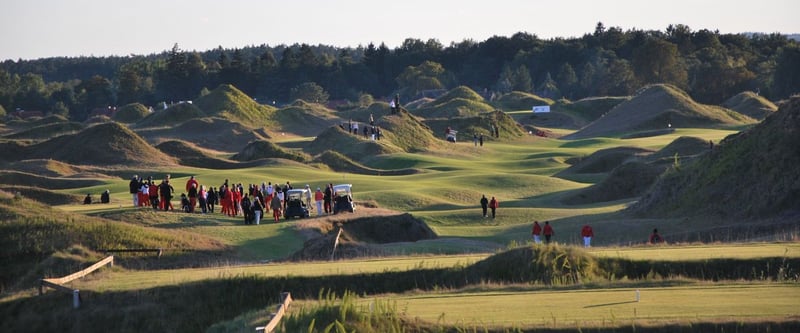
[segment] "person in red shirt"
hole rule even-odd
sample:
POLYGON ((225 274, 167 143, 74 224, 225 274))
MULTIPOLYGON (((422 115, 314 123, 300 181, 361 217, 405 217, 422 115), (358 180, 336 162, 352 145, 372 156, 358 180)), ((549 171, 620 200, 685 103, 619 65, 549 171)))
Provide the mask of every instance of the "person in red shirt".
POLYGON ((499 206, 499 203, 493 195, 489 203, 489 207, 491 210, 493 220, 495 218, 496 210, 499 206))
POLYGON ((591 240, 593 236, 593 231, 592 227, 587 224, 582 227, 581 232, 581 236, 583 237, 584 243, 584 247, 588 248, 589 247, 591 246, 591 240))
POLYGON ((543 234, 545 237, 545 243, 548 244, 550 243, 551 238, 554 234, 554 230, 553 229, 549 223, 549 221, 546 221, 543 230, 543 234))
POLYGON ((533 239, 536 244, 540 244, 541 240, 540 236, 542 231, 542 228, 538 221, 534 221, 531 234, 532 234, 533 239))
POLYGON ((315 193, 314 199, 316 203, 317 211, 317 215, 320 216, 322 215, 322 209, 324 197, 324 195, 321 190, 319 186, 315 193))
POLYGON ((657 228, 655 229, 653 229, 653 233, 650 235, 649 239, 649 243, 651 244, 655 244, 664 242, 664 240, 660 235, 657 228))

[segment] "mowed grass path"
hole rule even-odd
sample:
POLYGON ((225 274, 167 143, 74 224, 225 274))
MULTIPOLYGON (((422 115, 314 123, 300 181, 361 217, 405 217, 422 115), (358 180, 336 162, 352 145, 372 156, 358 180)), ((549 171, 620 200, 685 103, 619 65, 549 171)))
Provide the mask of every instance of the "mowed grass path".
MULTIPOLYGON (((455 293, 384 297, 377 300, 392 304, 407 316, 435 323, 445 323, 469 327, 549 327, 553 328, 576 327, 612 327, 653 324, 672 322, 728 321, 745 322, 751 319, 783 319, 800 316, 800 284, 735 284, 731 285, 720 285, 650 288, 640 288, 640 302, 636 301, 636 289, 603 289, 581 290, 455 293)), ((360 299, 360 304, 366 308, 376 299, 360 299)), ((293 309, 301 307, 296 304, 293 309)))
MULTIPOLYGON (((75 288, 99 291, 134 290, 185 283, 209 279, 219 279, 240 276, 312 276, 343 275, 363 273, 376 273, 388 271, 404 271, 413 269, 440 268, 469 265, 488 257, 489 253, 482 254, 408 257, 349 260, 330 262, 274 263, 260 265, 234 266, 164 270, 134 271, 121 270, 107 271, 73 282, 75 288)), ((800 257, 800 243, 751 243, 747 244, 696 245, 626 248, 592 248, 589 252, 598 256, 613 257, 620 257, 638 260, 697 260, 721 258, 736 258, 743 259, 767 257, 800 257)))

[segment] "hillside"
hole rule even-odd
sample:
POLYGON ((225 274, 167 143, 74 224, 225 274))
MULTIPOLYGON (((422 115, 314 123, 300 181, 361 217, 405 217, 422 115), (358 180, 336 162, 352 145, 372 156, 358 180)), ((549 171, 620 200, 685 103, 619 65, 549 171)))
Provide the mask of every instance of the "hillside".
POLYGON ((156 144, 164 141, 175 140, 191 142, 196 146, 225 152, 238 152, 251 141, 262 140, 269 138, 263 129, 251 129, 240 123, 221 118, 213 117, 207 117, 188 120, 172 128, 166 127, 159 128, 137 129, 137 133, 150 142, 156 144))
POLYGON ((197 99, 193 104, 210 116, 216 116, 227 119, 234 122, 238 122, 247 127, 253 128, 269 126, 273 123, 272 117, 275 110, 273 107, 259 104, 243 92, 232 85, 226 84, 222 84, 213 90, 208 94, 197 99))
POLYGON ((19 159, 53 159, 64 162, 77 165, 127 166, 150 165, 170 165, 175 163, 174 159, 163 154, 151 146, 143 139, 126 127, 114 122, 109 122, 89 127, 79 133, 61 136, 33 145, 26 147, 24 156, 19 156, 19 159))
POLYGON ((260 140, 251 142, 238 153, 231 157, 233 160, 240 161, 250 161, 267 158, 279 158, 291 160, 299 162, 307 162, 311 159, 307 154, 300 152, 290 151, 279 146, 271 142, 263 140, 260 140))
POLYGON ((641 92, 629 100, 619 104, 602 117, 596 120, 577 132, 563 138, 568 139, 576 139, 601 136, 615 136, 638 131, 645 131, 668 128, 714 128, 755 123, 754 119, 721 107, 699 104, 683 91, 671 85, 658 84, 644 87, 641 92))
POLYGON ((613 148, 603 149, 597 151, 586 157, 581 158, 568 168, 558 173, 556 176, 560 177, 571 174, 604 173, 609 172, 621 165, 630 159, 646 155, 653 153, 653 151, 636 147, 617 147, 613 148))
POLYGON ((154 147, 167 155, 174 157, 180 165, 210 169, 232 169, 244 167, 243 165, 223 159, 215 157, 206 151, 188 142, 176 140, 171 140, 160 143, 154 147))
POLYGON ((728 137, 714 147, 713 153, 702 156, 693 164, 681 167, 662 176, 650 191, 644 195, 638 203, 628 210, 635 215, 652 217, 711 216, 731 219, 742 218, 756 218, 761 219, 786 215, 795 221, 800 214, 800 163, 800 151, 797 144, 800 140, 800 97, 794 97, 775 113, 753 128, 728 137))
POLYGON ((721 106, 743 114, 754 119, 761 120, 776 111, 779 108, 769 100, 750 91, 746 91, 738 94, 725 101, 721 106))
POLYGON ((128 123, 134 123, 146 117, 150 112, 147 107, 146 107, 140 103, 131 103, 121 107, 116 111, 112 117, 112 119, 119 122, 128 123))
POLYGON ((339 153, 333 151, 327 150, 314 159, 315 161, 326 165, 333 170, 339 172, 346 172, 356 174, 385 176, 394 175, 408 175, 417 173, 420 171, 416 169, 382 170, 367 167, 339 153))
POLYGON ((478 114, 475 116, 448 118, 449 119, 434 119, 426 120, 425 124, 431 128, 436 137, 446 141, 445 132, 448 127, 457 132, 457 141, 467 141, 471 142, 474 134, 483 135, 486 141, 518 138, 527 134, 526 132, 512 117, 501 111, 491 111, 478 114), (497 128, 499 139, 491 133, 493 126, 497 128))

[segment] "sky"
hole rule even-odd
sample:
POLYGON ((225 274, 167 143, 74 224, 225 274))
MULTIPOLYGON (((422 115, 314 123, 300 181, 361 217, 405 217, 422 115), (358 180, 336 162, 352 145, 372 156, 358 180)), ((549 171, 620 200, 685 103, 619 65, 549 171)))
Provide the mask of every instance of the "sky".
POLYGON ((542 39, 579 37, 593 31, 598 22, 625 30, 635 29, 664 31, 669 24, 685 24, 694 31, 705 29, 728 33, 754 32, 800 34, 800 0, 660 0, 547 0, 399 0, 393 1, 371 0, 1 0, 0 5, 0 61, 53 57, 146 55, 171 49, 176 42, 181 50, 205 51, 220 46, 231 49, 263 44, 272 45, 303 43, 314 45, 321 44, 343 47, 385 43, 389 48, 396 48, 408 37, 423 40, 436 39, 445 46, 468 39, 479 42, 494 36, 510 36, 518 32, 527 32, 542 39))

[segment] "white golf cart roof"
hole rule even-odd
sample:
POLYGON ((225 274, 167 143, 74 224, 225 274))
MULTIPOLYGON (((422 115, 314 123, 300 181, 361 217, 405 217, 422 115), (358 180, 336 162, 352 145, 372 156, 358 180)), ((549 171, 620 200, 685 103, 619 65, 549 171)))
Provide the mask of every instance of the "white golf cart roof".
POLYGON ((352 194, 351 187, 352 189, 352 184, 339 184, 333 186, 333 193, 336 195, 344 194, 344 193, 353 195, 352 194))

